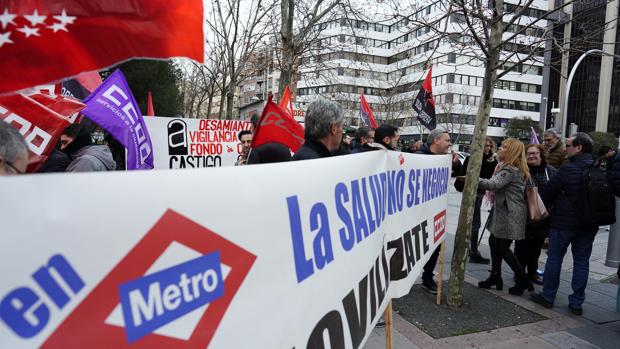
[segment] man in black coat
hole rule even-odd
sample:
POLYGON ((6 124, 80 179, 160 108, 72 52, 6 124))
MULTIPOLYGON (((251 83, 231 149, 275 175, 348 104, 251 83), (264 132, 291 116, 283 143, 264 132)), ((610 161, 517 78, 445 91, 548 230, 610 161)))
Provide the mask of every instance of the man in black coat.
POLYGON ((363 152, 370 150, 374 150, 368 145, 374 142, 375 130, 366 126, 362 126, 357 129, 355 133, 355 146, 350 153, 353 154, 363 152))
POLYGON ((292 160, 304 160, 321 158, 333 156, 335 151, 339 149, 340 143, 343 136, 344 126, 344 119, 341 109, 337 103, 322 98, 318 98, 309 105, 305 117, 305 141, 302 147, 293 155, 292 160))
POLYGON ((566 150, 570 162, 561 166, 556 174, 550 181, 542 193, 542 198, 547 208, 552 208, 549 237, 548 258, 545 267, 542 293, 531 294, 531 299, 535 302, 549 308, 553 307, 554 302, 559 285, 560 275, 563 259, 570 244, 573 257, 573 272, 571 285, 574 293, 569 296, 569 309, 576 315, 582 315, 582 304, 585 299, 585 289, 588 281, 589 269, 589 260, 591 255, 593 242, 595 235, 598 230, 598 226, 586 226, 577 219, 577 210, 576 205, 582 185, 582 175, 586 167, 592 165, 592 155, 593 141, 587 134, 579 132, 572 137, 566 140, 566 150))
MULTIPOLYGON (((445 130, 435 129, 429 133, 427 141, 420 150, 418 150, 415 154, 436 155, 441 155, 450 154, 450 149, 452 145, 449 133, 445 130)), ((437 247, 423 268, 422 281, 422 287, 429 292, 433 294, 437 294, 437 285, 434 279, 434 274, 433 274, 439 255, 439 250, 437 247)), ((456 153, 452 153, 452 163, 453 169, 456 173, 460 173, 461 164, 456 153)))

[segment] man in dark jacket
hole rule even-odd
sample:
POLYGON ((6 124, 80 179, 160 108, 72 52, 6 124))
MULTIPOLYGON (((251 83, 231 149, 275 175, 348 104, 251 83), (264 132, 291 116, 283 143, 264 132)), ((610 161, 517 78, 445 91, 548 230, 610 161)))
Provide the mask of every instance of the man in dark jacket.
POLYGON ((78 124, 72 124, 66 128, 60 138, 62 151, 69 155, 72 160, 66 170, 68 172, 106 171, 112 171, 116 169, 116 164, 108 147, 104 145, 94 145, 92 139, 90 132, 85 128, 78 124))
POLYGON ((394 126, 386 124, 382 124, 375 131, 375 143, 369 143, 368 146, 374 150, 378 150, 382 149, 387 150, 396 150, 400 136, 398 132, 398 128, 394 126))
MULTIPOLYGON (((450 149, 452 145, 450 136, 448 132, 440 129, 435 129, 429 133, 427 141, 420 150, 415 153, 417 154, 434 155, 441 155, 450 154, 450 149)), ((437 247, 423 268, 422 281, 422 287, 429 292, 433 294, 437 294, 437 285, 434 279, 434 275, 433 273, 436 266, 439 254, 439 250, 437 247)), ((461 164, 456 153, 452 153, 452 162, 453 170, 459 173, 460 171, 461 164)))
POLYGON ((576 203, 582 184, 582 174, 585 168, 592 164, 592 154, 593 141, 587 134, 579 132, 565 142, 569 163, 562 165, 555 176, 550 181, 541 194, 547 208, 552 208, 549 238, 548 258, 545 267, 542 292, 531 294, 531 300, 548 308, 552 308, 559 285, 559 280, 563 258, 570 244, 573 257, 573 269, 572 284, 573 293, 569 297, 569 309, 576 315, 582 315, 582 304, 585 299, 585 289, 587 284, 589 272, 589 261, 592 250, 593 241, 598 228, 597 226, 586 226, 578 220, 576 203))
POLYGON ((302 147, 293 155, 292 160, 303 160, 314 159, 332 156, 334 152, 338 150, 343 136, 344 120, 341 109, 337 103, 322 98, 318 98, 311 103, 308 107, 305 118, 305 141, 302 147))
POLYGON ((372 150, 369 145, 369 143, 373 143, 374 141, 375 132, 374 129, 364 126, 357 128, 355 135, 355 146, 351 152, 353 154, 367 151, 372 150))

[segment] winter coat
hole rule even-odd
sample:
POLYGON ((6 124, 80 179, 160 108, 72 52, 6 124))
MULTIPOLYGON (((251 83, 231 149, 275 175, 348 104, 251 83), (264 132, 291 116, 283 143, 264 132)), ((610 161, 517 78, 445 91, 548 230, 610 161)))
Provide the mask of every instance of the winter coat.
POLYGON ((584 226, 579 222, 576 212, 576 203, 579 191, 581 187, 583 168, 592 164, 592 156, 589 154, 578 154, 569 159, 570 162, 561 166, 554 177, 550 181, 543 191, 541 196, 547 208, 551 215, 551 229, 577 231, 590 234, 594 234, 598 231, 598 227, 592 227, 584 226))
POLYGON ((512 240, 521 240, 525 238, 525 227, 527 219, 527 211, 524 193, 525 187, 525 181, 517 167, 510 165, 505 165, 490 179, 479 179, 479 188, 494 192, 494 200, 493 211, 489 228, 491 232, 496 238, 500 238, 512 240))
MULTIPOLYGON (((479 178, 490 179, 492 176, 498 163, 498 161, 494 158, 492 153, 489 154, 483 153, 483 158, 482 160, 479 178)), ((459 170, 459 172, 455 172, 456 175, 465 177, 471 156, 468 156, 465 160, 462 166, 459 170)), ((455 182, 455 186, 458 191, 462 191, 464 186, 464 180, 457 179, 455 182)), ((479 188, 477 194, 480 197, 484 196, 485 191, 479 188)))
MULTIPOLYGON (((548 184, 550 179, 556 175, 557 171, 555 168, 543 162, 538 166, 528 166, 533 183, 538 189, 539 194, 545 189, 548 184)), ((544 220, 539 222, 527 222, 525 233, 527 239, 539 239, 548 237, 550 222, 550 217, 544 220)), ((530 184, 528 181, 528 187, 530 184)))
POLYGON ((562 165, 568 162, 567 158, 567 154, 564 143, 562 141, 558 141, 554 147, 547 152, 546 159, 547 164, 552 166, 557 169, 562 165))
POLYGON ((306 139, 304 143, 293 156, 291 160, 303 160, 316 159, 320 158, 329 157, 333 155, 327 148, 324 144, 317 140, 311 139, 306 139))
POLYGON ((72 161, 67 168, 65 172, 77 172, 100 171, 110 171, 115 170, 116 164, 108 147, 104 145, 90 145, 81 148, 71 154, 72 161))

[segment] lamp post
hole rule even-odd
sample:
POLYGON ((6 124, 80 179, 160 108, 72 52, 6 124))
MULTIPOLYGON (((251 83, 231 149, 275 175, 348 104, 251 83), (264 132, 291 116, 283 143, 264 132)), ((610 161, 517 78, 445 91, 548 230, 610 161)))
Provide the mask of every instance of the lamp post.
POLYGON ((567 136, 566 132, 568 119, 567 113, 568 109, 568 105, 570 90, 573 78, 580 63, 584 60, 587 55, 596 53, 599 54, 604 54, 604 51, 597 49, 593 49, 588 51, 587 51, 580 56, 571 70, 567 82, 566 89, 566 93, 564 103, 564 107, 562 112, 561 135, 567 136))

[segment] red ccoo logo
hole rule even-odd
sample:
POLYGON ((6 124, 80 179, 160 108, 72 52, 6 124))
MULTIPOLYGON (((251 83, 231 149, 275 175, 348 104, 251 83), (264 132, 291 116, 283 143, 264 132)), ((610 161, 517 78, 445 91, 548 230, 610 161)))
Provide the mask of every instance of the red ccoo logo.
POLYGON ((444 235, 446 228, 446 210, 444 210, 437 214, 434 218, 434 242, 436 242, 444 235))

